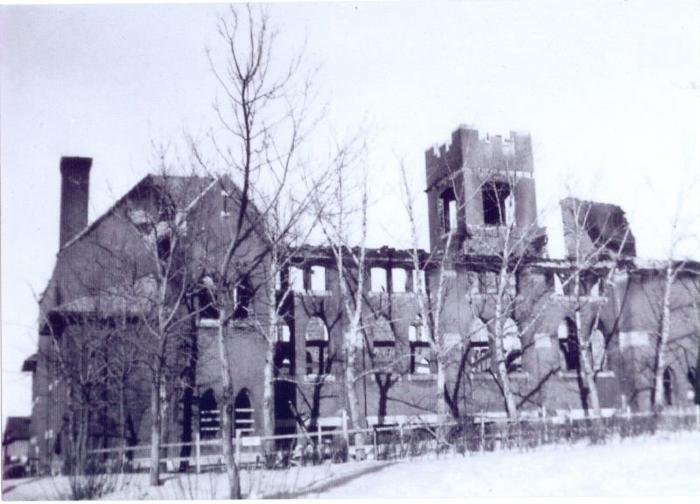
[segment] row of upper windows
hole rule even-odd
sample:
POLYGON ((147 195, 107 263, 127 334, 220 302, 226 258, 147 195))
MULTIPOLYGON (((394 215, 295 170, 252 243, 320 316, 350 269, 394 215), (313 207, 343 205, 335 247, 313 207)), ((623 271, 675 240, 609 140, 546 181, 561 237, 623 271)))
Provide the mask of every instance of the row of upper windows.
MULTIPOLYGON (((400 268, 387 268, 373 267, 370 271, 370 291, 377 293, 397 293, 414 292, 425 289, 425 272, 400 268)), ((296 292, 310 291, 320 293, 329 291, 325 266, 313 265, 305 270, 297 267, 290 267, 289 272, 289 283, 292 290, 296 292)), ((469 294, 498 294, 499 275, 495 272, 468 272, 469 294)), ((236 306, 234 318, 247 318, 252 300, 252 290, 247 280, 240 281, 235 291, 235 300, 236 306)), ((201 318, 218 318, 218 311, 208 289, 203 289, 200 295, 201 318)), ((562 281, 560 274, 552 273, 549 282, 555 293, 559 295, 572 295, 574 282, 570 281, 562 281)), ((600 296, 603 290, 601 278, 594 281, 581 282, 581 294, 596 297, 600 296)), ((506 277, 507 284, 504 292, 510 294, 517 293, 517 280, 515 275, 509 273, 506 277)), ((277 287, 281 289, 281 282, 278 278, 277 287)))
MULTIPOLYGON (((402 268, 393 268, 371 267, 369 278, 369 287, 371 292, 391 292, 395 293, 416 292, 425 288, 425 276, 424 271, 409 270, 402 268)), ((288 278, 290 290, 297 292, 326 292, 331 290, 328 281, 326 267, 319 265, 314 265, 304 269, 294 266, 289 268, 288 278)), ((282 287, 281 275, 277 275, 276 286, 279 291, 282 287)))
MULTIPOLYGON (((371 267, 369 278, 369 288, 371 292, 380 293, 398 293, 425 291, 425 272, 421 270, 412 270, 401 268, 393 268, 371 267)), ((297 267, 290 267, 289 272, 289 284, 291 289, 296 292, 326 292, 331 290, 327 280, 326 267, 315 265, 305 270, 297 267)), ((468 278, 470 293, 475 294, 494 294, 498 292, 498 285, 499 275, 495 272, 468 272, 468 278)), ((516 275, 508 274, 506 278, 507 284, 505 293, 516 293, 516 275)), ((277 288, 281 290, 281 281, 279 276, 277 282, 277 288)))

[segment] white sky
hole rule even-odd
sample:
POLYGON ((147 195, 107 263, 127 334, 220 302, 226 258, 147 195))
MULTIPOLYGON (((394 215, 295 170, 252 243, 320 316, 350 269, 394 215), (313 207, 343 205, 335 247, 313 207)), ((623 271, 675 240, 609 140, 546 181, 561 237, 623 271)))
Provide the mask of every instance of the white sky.
MULTIPOLYGON (((538 204, 549 232, 551 255, 561 254, 562 240, 557 201, 567 195, 567 182, 575 195, 619 204, 627 211, 641 256, 663 257, 667 254, 669 224, 681 188, 686 189, 683 229, 697 231, 700 195, 697 179, 700 130, 700 9, 697 2, 503 2, 274 4, 267 9, 279 29, 282 51, 298 46, 307 36, 307 61, 322 65, 318 83, 319 94, 328 102, 328 120, 339 133, 365 126, 370 130, 370 163, 373 206, 369 245, 408 246, 408 230, 399 198, 396 156, 403 157, 411 174, 424 222, 427 212, 424 200, 424 151, 433 144, 445 142, 459 123, 474 124, 480 131, 507 135, 510 129, 529 131, 533 137, 538 204)), ((2 171, 2 416, 30 413, 29 380, 20 373, 22 360, 36 350, 36 294, 43 290, 50 275, 58 242, 59 160, 62 155, 92 156, 90 216, 91 222, 148 171, 151 139, 176 138, 185 129, 201 131, 212 121, 210 105, 217 90, 204 57, 204 46, 216 44, 214 25, 222 5, 3 6, 0 11, 0 156, 2 171)), ((698 239, 687 241, 682 252, 700 258, 698 239)))

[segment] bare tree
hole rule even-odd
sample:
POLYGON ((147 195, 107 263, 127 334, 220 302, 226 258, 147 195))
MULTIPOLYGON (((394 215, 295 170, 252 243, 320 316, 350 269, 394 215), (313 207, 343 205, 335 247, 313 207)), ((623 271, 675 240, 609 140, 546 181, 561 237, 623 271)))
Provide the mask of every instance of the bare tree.
MULTIPOLYGON (((88 468, 88 449, 95 446, 98 434, 96 428, 99 420, 107 424, 104 413, 110 406, 106 393, 108 389, 107 376, 107 342, 110 331, 109 322, 96 311, 74 311, 75 306, 65 305, 54 308, 41 322, 48 329, 50 344, 40 350, 40 359, 44 362, 49 394, 60 398, 56 403, 63 414, 61 429, 52 436, 53 444, 46 447, 50 460, 55 455, 63 454, 65 464, 64 468, 70 475, 77 476, 84 474, 88 468)), ((48 420, 50 425, 55 424, 57 419, 48 420)))
POLYGON ((190 320, 197 315, 188 306, 188 299, 192 294, 192 283, 188 266, 193 244, 199 236, 187 221, 193 203, 201 192, 207 190, 212 182, 199 179, 200 184, 188 184, 192 179, 172 177, 161 156, 160 175, 150 177, 141 191, 137 191, 129 202, 124 217, 133 227, 134 233, 141 238, 141 250, 136 255, 127 250, 110 248, 110 264, 114 273, 119 275, 109 293, 117 299, 123 298, 138 321, 138 336, 131 339, 137 348, 138 361, 146 368, 151 390, 151 452, 150 485, 159 485, 162 438, 168 405, 172 400, 174 376, 178 377, 183 363, 183 342, 188 339, 191 327, 190 320), (145 269, 140 265, 148 264, 145 269))
MULTIPOLYGON (((312 88, 312 75, 306 75, 302 69, 303 52, 299 52, 282 65, 275 63, 277 33, 271 28, 267 14, 248 5, 242 12, 231 6, 228 15, 219 18, 218 31, 224 51, 223 62, 218 63, 214 54, 208 50, 211 69, 224 96, 223 100, 215 102, 214 107, 224 136, 211 133, 209 138, 214 158, 209 159, 202 144, 190 139, 196 161, 204 171, 222 175, 220 187, 231 207, 223 209, 229 216, 228 228, 218 250, 210 250, 202 280, 218 313, 218 351, 221 374, 222 446, 232 499, 240 497, 238 473, 233 455, 232 379, 225 335, 229 322, 244 310, 248 325, 264 337, 267 344, 264 385, 263 429, 266 435, 274 434, 274 354, 281 308, 290 292, 278 295, 276 280, 287 265, 289 250, 308 234, 305 218, 309 205, 309 197, 293 198, 296 183, 305 167, 300 161, 300 149, 315 121, 309 110, 312 88), (242 305, 242 297, 261 300, 264 315, 242 305)), ((309 189, 313 192, 318 185, 314 183, 309 189)))
MULTIPOLYGON (((366 422, 360 411, 360 403, 356 388, 357 380, 357 356, 363 345, 362 320, 365 283, 367 274, 366 261, 366 245, 368 225, 367 213, 368 205, 367 173, 366 166, 360 167, 359 191, 355 191, 350 181, 349 169, 356 160, 354 152, 341 150, 342 154, 336 158, 334 177, 334 205, 327 205, 323 209, 321 201, 316 200, 317 210, 321 216, 320 225, 334 257, 339 279, 340 300, 345 320, 343 335, 345 385, 351 423, 354 429, 366 428, 366 422), (358 246, 352 246, 350 233, 351 217, 355 210, 350 199, 359 192, 360 235, 358 246)), ((361 448, 364 444, 364 435, 359 431, 355 437, 355 448, 361 448)))
POLYGON ((445 394, 446 388, 446 376, 447 358, 454 350, 452 344, 447 344, 441 323, 447 291, 447 271, 451 261, 452 242, 456 229, 456 225, 450 226, 447 232, 444 248, 432 251, 424 258, 418 245, 418 233, 413 203, 414 199, 408 180, 404 164, 400 163, 400 169, 405 210, 409 221, 411 233, 411 255, 416 280, 414 286, 421 324, 421 331, 428 336, 432 352, 436 361, 437 374, 435 394, 438 418, 440 422, 444 421, 448 405, 445 394), (434 287, 428 290, 421 279, 429 277, 433 278, 434 287), (432 272, 426 271, 431 266, 432 272), (435 275, 428 274, 436 271, 435 275))
POLYGON ((678 197, 675 211, 672 219, 671 230, 668 252, 664 267, 664 273, 662 305, 659 321, 660 328, 659 339, 656 349, 653 396, 652 405, 657 411, 664 408, 664 373, 668 360, 669 344, 671 339, 672 311, 672 294, 679 276, 686 268, 687 260, 678 260, 677 257, 679 245, 684 241, 693 237, 693 233, 681 227, 681 218, 682 206, 684 191, 678 197))
POLYGON ((565 241, 570 262, 568 271, 559 281, 573 303, 573 308, 576 337, 575 361, 572 365, 575 369, 579 378, 579 389, 584 410, 592 409, 594 419, 601 418, 601 409, 596 377, 603 364, 602 357, 606 345, 592 341, 598 329, 601 312, 608 296, 614 296, 614 278, 620 267, 620 262, 624 257, 634 253, 634 242, 620 210, 613 206, 583 201, 571 197, 561 201, 565 241), (589 319, 593 320, 589 330, 584 321, 589 319))

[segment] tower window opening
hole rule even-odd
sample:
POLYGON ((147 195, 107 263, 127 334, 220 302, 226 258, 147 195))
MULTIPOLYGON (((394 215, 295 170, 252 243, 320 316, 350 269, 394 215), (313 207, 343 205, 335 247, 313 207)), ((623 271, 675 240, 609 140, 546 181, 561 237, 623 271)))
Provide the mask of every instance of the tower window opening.
POLYGON ((445 234, 451 230, 456 230, 458 222, 457 201, 453 188, 449 188, 441 193, 438 203, 438 212, 442 230, 445 234))
POLYGON ((494 181, 484 184, 482 190, 484 224, 488 226, 497 226, 509 224, 512 220, 512 201, 510 185, 505 182, 494 181))

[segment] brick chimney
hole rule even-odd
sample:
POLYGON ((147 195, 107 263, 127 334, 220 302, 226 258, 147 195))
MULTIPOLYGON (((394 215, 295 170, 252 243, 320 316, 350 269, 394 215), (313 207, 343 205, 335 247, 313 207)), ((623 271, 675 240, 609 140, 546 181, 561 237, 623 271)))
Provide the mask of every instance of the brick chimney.
POLYGON ((59 250, 87 226, 88 216, 89 176, 93 158, 75 157, 61 157, 60 167, 62 178, 60 220, 60 237, 59 250))

